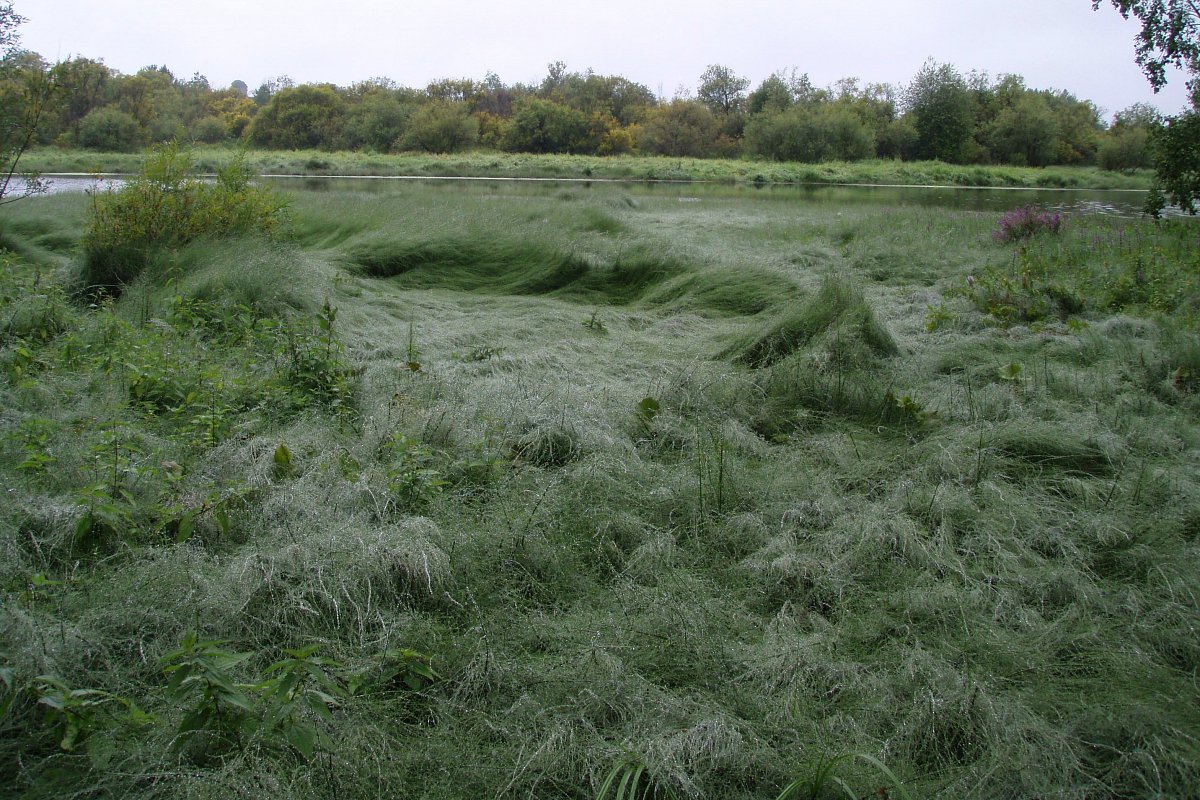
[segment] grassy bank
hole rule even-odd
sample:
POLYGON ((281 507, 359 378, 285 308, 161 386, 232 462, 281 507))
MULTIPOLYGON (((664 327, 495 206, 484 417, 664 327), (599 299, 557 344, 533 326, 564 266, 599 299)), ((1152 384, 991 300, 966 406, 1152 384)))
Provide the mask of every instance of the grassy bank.
POLYGON ((997 215, 918 208, 811 206, 789 196, 677 198, 611 187, 412 185, 385 196, 330 192, 297 195, 285 241, 202 242, 159 254, 117 300, 74 296, 87 198, 53 195, 0 211, 0 536, 0 794, 7 796, 232 797, 597 798, 607 780, 657 796, 773 799, 800 778, 795 797, 863 797, 1185 797, 1200 783, 1200 603, 1200 355, 1197 226, 1084 216, 1025 242, 996 243, 997 215))
MULTIPOLYGON (((829 184, 833 183, 1099 189, 1147 189, 1152 175, 1147 171, 1131 175, 1103 171, 1089 167, 1026 168, 1002 166, 961 166, 935 162, 870 161, 809 164, 713 159, 679 159, 634 156, 602 157, 492 153, 472 153, 440 156, 418 154, 374 155, 342 152, 300 151, 277 152, 249 151, 248 163, 259 174, 339 175, 575 178, 829 184)), ((101 153, 44 149, 29 153, 21 162, 24 168, 43 173, 137 173, 143 159, 141 154, 101 153)), ((196 150, 199 163, 211 171, 232 158, 235 151, 219 148, 200 148, 196 150)))

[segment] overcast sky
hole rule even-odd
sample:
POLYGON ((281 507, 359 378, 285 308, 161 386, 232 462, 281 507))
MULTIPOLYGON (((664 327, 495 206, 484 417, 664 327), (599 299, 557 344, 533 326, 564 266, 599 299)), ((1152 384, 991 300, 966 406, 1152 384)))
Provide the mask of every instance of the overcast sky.
POLYGON ((1165 91, 1155 96, 1132 60, 1137 23, 1123 21, 1107 1, 1094 13, 1089 0, 789 0, 424 0, 418 3, 384 0, 14 0, 15 10, 30 20, 21 29, 24 46, 53 61, 80 55, 98 59, 126 74, 150 64, 165 64, 181 79, 199 71, 218 89, 239 78, 253 88, 269 77, 287 73, 298 83, 327 82, 343 85, 382 75, 418 89, 442 76, 481 79, 491 70, 506 82, 540 83, 549 62, 562 59, 570 70, 622 75, 668 97, 681 87, 692 91, 706 66, 717 62, 752 80, 752 88, 775 70, 796 68, 820 87, 850 75, 868 82, 906 83, 928 57, 967 70, 1022 74, 1031 88, 1066 90, 1101 107, 1107 117, 1135 102, 1151 102, 1170 114, 1185 106, 1184 79, 1176 74, 1165 91))

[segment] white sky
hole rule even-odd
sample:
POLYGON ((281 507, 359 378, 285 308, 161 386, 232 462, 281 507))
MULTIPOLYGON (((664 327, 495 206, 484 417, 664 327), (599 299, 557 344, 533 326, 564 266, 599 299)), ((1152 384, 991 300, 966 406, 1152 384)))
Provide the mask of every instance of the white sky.
POLYGON ((1107 1, 1094 13, 1089 0, 606 0, 423 0, 416 2, 366 0, 14 0, 15 10, 30 20, 21 29, 23 45, 52 61, 79 55, 98 59, 126 74, 149 64, 165 64, 181 79, 200 71, 218 89, 239 78, 253 89, 266 78, 288 73, 297 83, 326 82, 344 85, 382 75, 415 89, 443 76, 481 79, 491 69, 505 82, 538 83, 550 61, 564 60, 570 70, 622 75, 668 97, 681 86, 692 91, 707 64, 719 63, 752 80, 751 89, 774 70, 796 68, 820 87, 852 75, 866 82, 907 83, 929 56, 960 69, 1022 74, 1031 88, 1066 90, 1101 107, 1107 117, 1135 102, 1149 102, 1172 114, 1187 105, 1183 77, 1178 75, 1156 96, 1133 61, 1137 23, 1123 21, 1107 1))

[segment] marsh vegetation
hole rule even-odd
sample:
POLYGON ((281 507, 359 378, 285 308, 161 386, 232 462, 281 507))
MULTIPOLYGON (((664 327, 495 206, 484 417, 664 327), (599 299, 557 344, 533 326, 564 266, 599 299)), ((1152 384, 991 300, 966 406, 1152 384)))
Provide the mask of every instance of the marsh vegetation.
POLYGON ((945 208, 809 204, 793 196, 710 192, 699 198, 619 187, 418 184, 387 193, 295 192, 277 225, 230 227, 225 236, 140 241, 140 270, 102 288, 86 276, 93 198, 62 194, 9 205, 0 218, 0 692, 0 793, 11 796, 235 797, 830 797, 842 791, 900 797, 1182 797, 1199 783, 1200 426, 1200 231, 1195 224, 1079 215, 1060 221, 945 208))

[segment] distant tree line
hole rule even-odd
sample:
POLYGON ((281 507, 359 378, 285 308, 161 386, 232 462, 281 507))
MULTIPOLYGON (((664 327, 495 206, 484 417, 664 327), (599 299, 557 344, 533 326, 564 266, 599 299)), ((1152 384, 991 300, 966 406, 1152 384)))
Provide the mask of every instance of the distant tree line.
POLYGON ((264 149, 454 152, 479 148, 516 152, 609 155, 638 153, 679 157, 751 157, 806 162, 876 158, 1038 166, 1077 164, 1124 170, 1153 165, 1150 134, 1162 120, 1151 106, 1134 105, 1107 124, 1094 104, 1063 91, 1032 89, 1017 75, 990 76, 930 61, 906 84, 864 84, 850 77, 822 89, 802 73, 778 71, 755 87, 728 67, 713 64, 700 76, 695 90, 667 99, 624 77, 571 71, 561 62, 552 63, 540 84, 506 84, 493 73, 482 79, 443 79, 416 90, 381 77, 342 87, 326 84, 295 85, 286 75, 267 80, 253 90, 241 81, 215 89, 202 74, 180 79, 165 66, 149 66, 127 76, 94 59, 78 57, 52 65, 36 53, 17 49, 6 56, 0 76, 0 99, 20 98, 13 88, 36 77, 57 87, 38 116, 36 143, 126 152, 168 139, 213 144, 237 142, 264 149))

